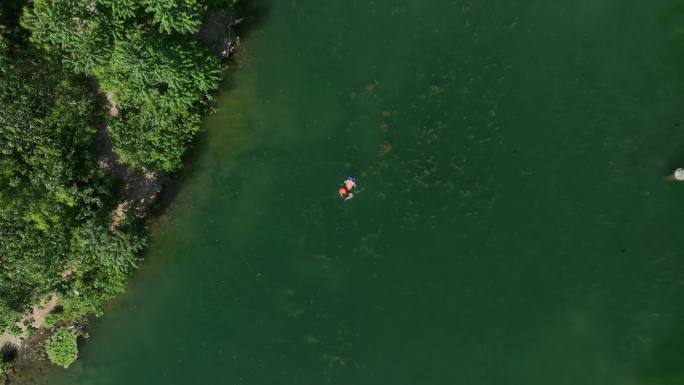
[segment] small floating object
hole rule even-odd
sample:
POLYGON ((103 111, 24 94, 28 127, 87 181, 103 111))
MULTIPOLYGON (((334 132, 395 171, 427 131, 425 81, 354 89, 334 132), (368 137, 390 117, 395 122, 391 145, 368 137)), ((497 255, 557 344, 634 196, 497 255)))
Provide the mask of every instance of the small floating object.
POLYGON ((674 173, 674 176, 675 180, 680 181, 684 181, 684 168, 677 168, 674 173))
POLYGON ((340 195, 344 196, 348 194, 349 191, 348 191, 346 187, 342 186, 341 186, 338 191, 339 191, 340 195))

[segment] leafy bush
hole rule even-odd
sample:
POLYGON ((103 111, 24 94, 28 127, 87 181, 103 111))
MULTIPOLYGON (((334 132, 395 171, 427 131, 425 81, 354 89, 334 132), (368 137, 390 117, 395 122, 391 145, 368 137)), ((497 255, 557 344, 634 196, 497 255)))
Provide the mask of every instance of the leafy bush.
MULTIPOLYGON (((0 18, 9 28, 0 27, 0 332, 21 333, 16 323, 45 293, 59 291, 60 312, 51 314, 47 321, 51 325, 79 318, 87 314, 101 314, 104 302, 124 291, 126 280, 137 260, 136 255, 144 245, 144 237, 139 229, 126 223, 115 231, 109 231, 110 214, 115 204, 112 194, 114 183, 95 163, 95 124, 106 120, 113 133, 114 147, 124 161, 135 167, 167 173, 179 167, 186 148, 199 129, 202 114, 208 111, 212 91, 218 87, 221 73, 218 57, 197 41, 195 34, 208 7, 231 7, 235 0, 28 0, 19 21, 18 5, 1 5, 0 10, 12 8, 0 18), (93 88, 92 79, 99 83, 100 90, 112 93, 120 111, 117 117, 104 117, 105 107, 93 88)), ((48 351, 51 360, 66 367, 75 359, 75 337, 71 331, 61 329, 50 339, 48 351)))
POLYGON ((219 85, 220 73, 217 59, 205 49, 189 38, 171 37, 137 28, 126 33, 123 38, 116 42, 109 65, 96 73, 102 87, 113 91, 122 111, 118 117, 110 118, 115 148, 124 161, 132 165, 160 171, 172 171, 180 166, 182 156, 188 144, 199 130, 201 108, 206 105, 209 99, 208 93, 219 85))
POLYGON ((59 314, 55 313, 51 313, 47 315, 44 320, 44 326, 47 327, 51 327, 55 325, 59 319, 59 314))
POLYGON ((94 70, 97 66, 104 65, 108 59, 112 43, 112 34, 116 28, 114 21, 96 7, 93 8, 91 0, 33 0, 33 6, 25 10, 22 25, 31 31, 31 40, 37 43, 42 47, 50 50, 58 48, 64 56, 64 61, 78 72, 89 73, 94 70))
POLYGON ((124 291, 127 277, 130 270, 136 266, 137 254, 145 245, 145 239, 137 234, 131 228, 126 232, 115 230, 110 232, 103 224, 98 224, 94 221, 88 221, 74 231, 71 246, 70 254, 73 258, 74 265, 78 267, 61 283, 61 292, 60 303, 63 309, 58 315, 60 320, 67 321, 75 320, 85 314, 101 315, 104 303, 124 291))
MULTIPOLYGON (((201 0, 36 0, 25 10, 22 23, 31 33, 31 39, 34 43, 63 55, 64 63, 75 71, 94 76, 102 89, 113 94, 121 112, 119 117, 111 118, 115 149, 124 161, 135 167, 164 172, 172 171, 180 166, 180 160, 189 142, 199 130, 199 118, 206 110, 211 92, 218 87, 221 69, 218 57, 197 41, 194 35, 209 4, 201 0)), ((211 0, 212 5, 220 4, 228 9, 234 2, 211 0)))
POLYGON ((103 177, 92 169, 93 162, 91 151, 94 129, 88 124, 97 110, 94 94, 87 89, 85 79, 65 73, 61 63, 26 47, 15 44, 0 51, 0 240, 0 332, 12 326, 20 314, 28 309, 36 294, 50 291, 59 280, 60 274, 68 264, 72 228, 99 211, 106 197, 103 177))
POLYGON ((154 23, 159 25, 160 32, 173 33, 171 32, 192 33, 197 32, 201 21, 204 8, 200 1, 192 0, 185 0, 181 1, 175 0, 145 0, 142 2, 146 5, 145 11, 153 14, 154 23))
POLYGON ((67 368, 76 360, 78 352, 77 345, 77 336, 73 331, 66 328, 59 328, 48 339, 46 343, 45 348, 48 357, 51 362, 62 367, 67 368))

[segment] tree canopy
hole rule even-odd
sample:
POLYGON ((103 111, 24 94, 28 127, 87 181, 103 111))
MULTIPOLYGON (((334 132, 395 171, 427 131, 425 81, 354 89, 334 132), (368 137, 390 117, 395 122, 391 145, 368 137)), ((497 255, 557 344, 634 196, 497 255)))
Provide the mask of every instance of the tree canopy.
POLYGON ((194 35, 208 6, 205 2, 193 0, 127 0, 123 1, 103 0, 35 0, 32 7, 25 8, 22 24, 31 32, 31 42, 48 50, 58 51, 67 66, 74 71, 96 77, 103 91, 112 93, 122 113, 111 122, 114 132, 114 143, 117 151, 130 165, 155 171, 172 171, 180 166, 183 153, 189 142, 198 131, 200 118, 210 99, 210 92, 217 88, 220 78, 220 61, 208 49, 197 42, 194 35))
MULTIPOLYGON (((59 311, 49 317, 51 325, 64 325, 88 314, 100 314, 104 303, 124 290, 127 277, 136 264, 146 240, 140 219, 131 217, 114 229, 111 214, 118 201, 116 183, 96 162, 96 128, 105 123, 110 128, 115 150, 124 162, 137 169, 155 172, 169 172, 179 168, 184 153, 200 127, 201 116, 208 111, 212 91, 218 87, 221 74, 220 62, 214 53, 197 41, 195 35, 206 12, 217 7, 229 9, 233 0, 33 0, 21 10, 15 1, 10 8, 17 21, 0 12, 0 19, 7 27, 0 26, 0 332, 18 332, 17 321, 46 293, 58 293, 59 311), (113 96, 120 112, 115 116, 108 115, 103 96, 105 92, 113 96)), ((60 328, 48 343, 48 355, 55 362, 66 367, 75 357, 75 334, 60 328)))
POLYGON ((0 326, 8 326, 25 310, 36 292, 46 291, 58 281, 59 273, 66 265, 71 229, 84 219, 95 216, 107 194, 103 187, 103 175, 94 168, 90 149, 94 130, 90 123, 97 107, 93 93, 86 88, 82 79, 65 73, 59 61, 40 56, 30 48, 9 47, 5 43, 0 56, 0 186, 0 310, 0 326))
POLYGON ((77 335, 72 331, 65 328, 58 328, 55 333, 48 338, 46 345, 47 356, 52 363, 67 368, 76 360, 78 352, 77 345, 77 335))

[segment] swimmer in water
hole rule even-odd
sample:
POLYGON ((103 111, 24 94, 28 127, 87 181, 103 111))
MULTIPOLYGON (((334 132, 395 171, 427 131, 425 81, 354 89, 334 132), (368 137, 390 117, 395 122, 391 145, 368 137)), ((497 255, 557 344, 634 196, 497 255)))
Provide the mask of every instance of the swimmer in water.
POLYGON ((343 182, 343 186, 340 187, 338 191, 339 191, 340 196, 345 198, 344 199, 345 201, 353 198, 353 194, 351 191, 355 188, 356 188, 355 178, 351 176, 350 176, 343 182))

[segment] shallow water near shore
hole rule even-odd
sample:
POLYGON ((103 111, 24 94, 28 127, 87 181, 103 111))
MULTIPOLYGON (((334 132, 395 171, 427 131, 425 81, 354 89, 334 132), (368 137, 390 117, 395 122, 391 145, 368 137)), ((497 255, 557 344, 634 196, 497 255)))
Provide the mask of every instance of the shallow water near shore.
POLYGON ((282 385, 325 384, 467 384, 472 385, 671 384, 684 383, 684 254, 684 185, 667 181, 665 175, 684 160, 680 121, 684 121, 684 9, 673 0, 443 1, 261 1, 259 19, 244 40, 232 78, 218 97, 219 112, 208 118, 187 176, 172 204, 152 226, 151 244, 127 294, 116 300, 101 320, 96 321, 76 363, 67 371, 55 368, 41 378, 45 384, 121 385, 226 384, 282 385), (335 194, 339 183, 353 173, 362 189, 352 201, 341 202, 335 194))

